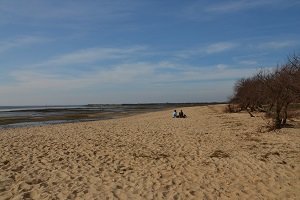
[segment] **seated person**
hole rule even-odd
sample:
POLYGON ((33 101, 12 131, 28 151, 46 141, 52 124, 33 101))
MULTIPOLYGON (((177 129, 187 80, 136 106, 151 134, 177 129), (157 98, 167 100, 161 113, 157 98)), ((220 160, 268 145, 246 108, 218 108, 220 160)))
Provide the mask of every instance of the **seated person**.
POLYGON ((179 113, 179 118, 186 118, 186 116, 183 112, 182 109, 179 113))
POLYGON ((173 118, 177 118, 178 116, 177 115, 177 111, 175 109, 173 113, 173 118))

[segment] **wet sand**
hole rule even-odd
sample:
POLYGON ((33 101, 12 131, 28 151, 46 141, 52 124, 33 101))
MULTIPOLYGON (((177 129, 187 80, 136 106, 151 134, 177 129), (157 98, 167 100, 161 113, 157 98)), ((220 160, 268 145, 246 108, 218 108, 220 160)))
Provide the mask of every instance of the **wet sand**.
POLYGON ((100 121, 53 125, 38 127, 29 127, 0 130, 0 199, 155 199, 300 199, 300 137, 299 120, 292 123, 297 125, 293 128, 285 128, 275 132, 264 132, 265 119, 258 113, 253 119, 246 113, 240 113, 230 114, 222 112, 224 105, 209 106, 182 108, 189 117, 185 119, 172 119, 172 110, 137 115, 124 118, 100 121))

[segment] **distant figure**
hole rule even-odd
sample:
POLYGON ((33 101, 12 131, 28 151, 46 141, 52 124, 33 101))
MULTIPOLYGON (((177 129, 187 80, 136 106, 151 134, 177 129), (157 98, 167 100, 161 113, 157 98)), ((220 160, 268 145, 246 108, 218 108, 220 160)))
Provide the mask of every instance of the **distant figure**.
POLYGON ((182 109, 179 113, 179 118, 186 118, 186 116, 183 112, 182 109))
POLYGON ((177 111, 175 109, 173 113, 173 118, 177 118, 178 116, 177 115, 177 111))

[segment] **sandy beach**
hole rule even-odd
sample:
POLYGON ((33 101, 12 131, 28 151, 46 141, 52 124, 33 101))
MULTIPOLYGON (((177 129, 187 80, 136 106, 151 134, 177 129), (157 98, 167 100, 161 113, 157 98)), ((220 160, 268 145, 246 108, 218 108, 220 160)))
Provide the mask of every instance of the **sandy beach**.
POLYGON ((38 127, 30 127, 0 130, 0 199, 177 199, 300 199, 300 134, 299 121, 293 121, 297 125, 293 128, 285 128, 275 132, 265 132, 263 126, 267 123, 261 114, 254 113, 255 117, 250 117, 248 113, 237 113, 231 114, 223 112, 224 105, 182 108, 189 117, 185 119, 173 119, 171 110, 137 115, 124 118, 100 121, 53 125, 38 127))

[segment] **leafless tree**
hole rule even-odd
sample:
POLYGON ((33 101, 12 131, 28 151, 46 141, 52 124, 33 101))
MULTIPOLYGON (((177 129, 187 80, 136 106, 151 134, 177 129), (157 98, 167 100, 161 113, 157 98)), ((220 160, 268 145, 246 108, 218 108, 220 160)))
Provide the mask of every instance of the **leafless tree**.
MULTIPOLYGON (((262 70, 253 76, 248 78, 241 79, 237 81, 234 87, 234 95, 232 99, 231 98, 231 103, 239 104, 242 110, 246 110, 250 109, 251 112, 255 110, 265 111, 264 106, 268 107, 267 111, 270 112, 274 111, 275 128, 280 128, 285 125, 287 120, 288 114, 288 107, 291 103, 300 102, 300 57, 295 55, 288 57, 287 63, 278 67, 272 71, 262 70)), ((248 114, 252 115, 251 113, 248 114)))

